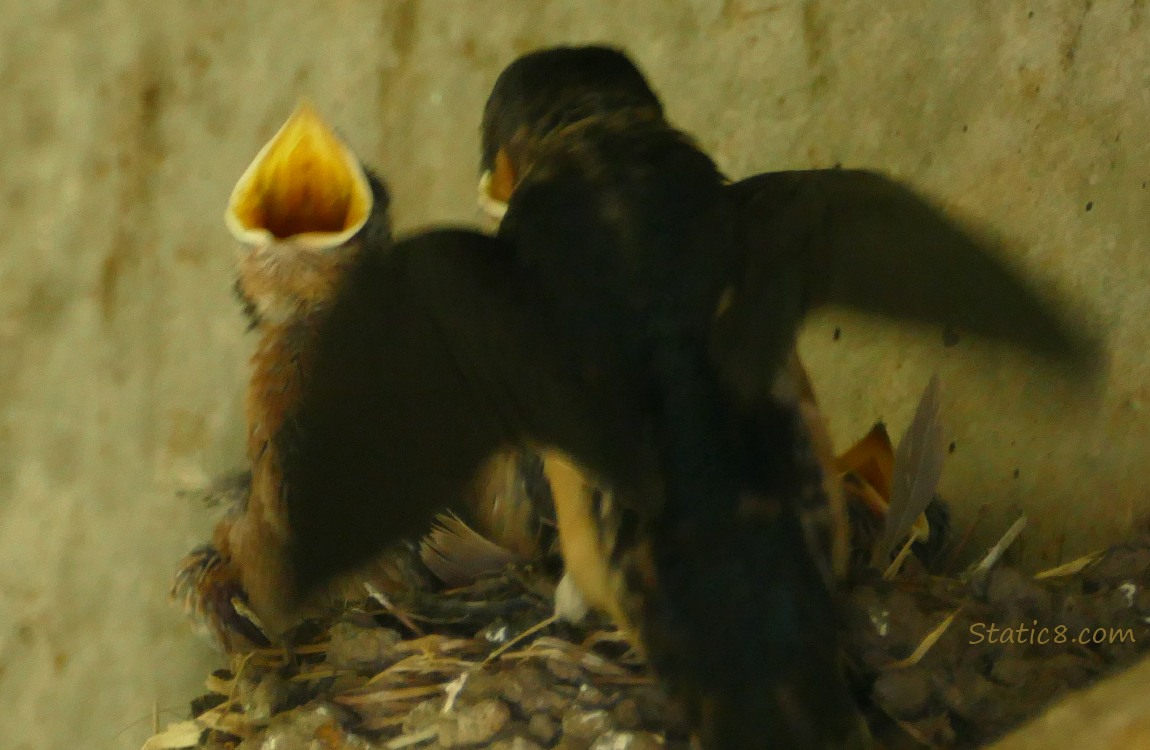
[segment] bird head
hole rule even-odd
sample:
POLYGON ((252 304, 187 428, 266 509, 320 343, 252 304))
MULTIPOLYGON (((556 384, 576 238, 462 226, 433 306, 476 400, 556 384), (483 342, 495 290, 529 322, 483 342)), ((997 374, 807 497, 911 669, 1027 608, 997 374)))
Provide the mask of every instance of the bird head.
POLYGON ((244 171, 231 193, 224 219, 232 235, 240 242, 240 263, 237 288, 258 319, 280 323, 329 297, 342 265, 362 244, 363 234, 379 230, 389 237, 388 196, 384 187, 306 101, 300 104, 244 171))
POLYGON ((601 46, 545 48, 523 55, 508 65, 498 77, 485 106, 481 128, 482 146, 479 200, 481 209, 492 218, 501 219, 514 189, 533 162, 541 142, 549 135, 588 118, 627 112, 639 112, 654 118, 663 118, 661 102, 635 63, 619 49, 601 46))

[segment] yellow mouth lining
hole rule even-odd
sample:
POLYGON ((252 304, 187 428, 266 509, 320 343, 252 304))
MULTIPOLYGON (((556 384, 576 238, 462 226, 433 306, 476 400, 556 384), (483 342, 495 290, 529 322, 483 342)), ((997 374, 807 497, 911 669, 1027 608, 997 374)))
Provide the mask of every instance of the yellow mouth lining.
POLYGON ((491 171, 485 171, 481 176, 478 186, 478 201, 479 207, 484 214, 494 220, 502 220, 508 209, 508 203, 493 196, 491 188, 491 171))
POLYGON ((288 239, 319 247, 330 247, 346 241, 362 227, 371 211, 373 197, 366 175, 357 158, 324 122, 310 105, 302 102, 280 129, 264 146, 236 183, 225 216, 229 229, 241 241, 249 244, 288 239))
POLYGON ((481 177, 479 184, 479 205, 482 211, 490 217, 501 221, 507 210, 509 200, 518 182, 518 174, 506 149, 500 148, 495 157, 493 169, 485 171, 481 177))

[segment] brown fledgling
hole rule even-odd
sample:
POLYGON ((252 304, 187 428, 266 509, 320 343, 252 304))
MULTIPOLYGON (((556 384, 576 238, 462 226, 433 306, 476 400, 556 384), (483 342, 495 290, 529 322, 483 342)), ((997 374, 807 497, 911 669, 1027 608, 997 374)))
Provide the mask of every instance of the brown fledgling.
MULTIPOLYGON (((226 225, 240 244, 235 288, 258 340, 252 358, 246 398, 248 472, 228 483, 227 510, 214 531, 212 543, 195 548, 180 564, 172 593, 202 629, 210 633, 228 652, 269 643, 303 616, 285 561, 285 550, 294 533, 283 505, 284 442, 314 356, 315 334, 349 267, 357 262, 365 246, 384 253, 392 243, 387 189, 307 104, 302 104, 260 151, 235 185, 225 215, 226 225)), ((494 455, 478 473, 468 496, 457 498, 459 512, 476 517, 478 526, 498 543, 524 557, 538 555, 540 523, 516 452, 494 455)), ((308 603, 318 606, 364 596, 364 582, 386 593, 429 585, 430 579, 414 545, 399 541, 377 558, 312 595, 308 603)), ((342 512, 337 501, 332 501, 331 513, 342 512)))
POLYGON ((310 360, 314 326, 367 236, 383 242, 390 238, 389 197, 383 184, 365 171, 349 148, 322 121, 309 105, 302 104, 260 151, 234 187, 224 218, 229 230, 240 243, 235 289, 257 338, 245 400, 248 473, 215 530, 212 543, 195 549, 180 565, 173 594, 227 650, 265 644, 296 621, 282 550, 292 534, 281 501, 283 456, 274 439, 294 410, 310 360))

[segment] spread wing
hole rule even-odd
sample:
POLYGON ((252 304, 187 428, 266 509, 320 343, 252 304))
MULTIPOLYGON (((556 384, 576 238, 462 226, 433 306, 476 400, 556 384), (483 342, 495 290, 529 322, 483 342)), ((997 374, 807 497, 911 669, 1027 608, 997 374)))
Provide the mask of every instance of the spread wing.
POLYGON ((1015 272, 988 242, 976 238, 906 186, 877 173, 851 170, 815 170, 759 174, 727 188, 742 217, 741 239, 746 249, 745 263, 730 303, 716 323, 716 344, 731 363, 730 373, 742 391, 753 386, 751 373, 776 373, 794 342, 794 334, 804 314, 821 304, 838 304, 890 317, 948 326, 971 334, 1008 341, 1069 365, 1079 374, 1093 370, 1101 360, 1101 343, 1067 320, 1058 302, 1043 295, 1015 272))
POLYGON ((288 561, 301 595, 332 575, 361 564, 396 538, 424 534, 437 512, 464 497, 484 460, 499 450, 521 445, 555 446, 616 486, 627 487, 631 477, 652 475, 651 457, 645 453, 642 423, 602 371, 588 375, 566 343, 559 320, 547 314, 547 304, 519 280, 509 253, 496 239, 465 231, 431 231, 400 242, 390 251, 364 251, 316 334, 314 363, 304 386, 300 407, 279 438, 284 457, 285 500, 292 537, 288 561))

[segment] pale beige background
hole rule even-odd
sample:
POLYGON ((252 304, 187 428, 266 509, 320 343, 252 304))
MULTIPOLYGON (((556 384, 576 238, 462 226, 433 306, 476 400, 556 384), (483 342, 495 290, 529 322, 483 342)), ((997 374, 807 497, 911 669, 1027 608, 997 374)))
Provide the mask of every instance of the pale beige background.
POLYGON ((984 501, 994 507, 980 538, 985 543, 1021 508, 1035 523, 1024 539, 1035 564, 1071 554, 1113 538, 1149 507, 1143 474, 1150 461, 1146 323, 1150 274, 1150 27, 1145 0, 825 2, 504 1, 150 2, 8 2, 0 11, 0 665, 0 744, 7 748, 135 748, 148 733, 154 704, 165 719, 179 716, 212 659, 165 602, 172 565, 208 528, 208 513, 174 497, 174 490, 239 463, 241 452, 240 390, 249 343, 229 293, 232 246, 219 216, 233 179, 302 94, 309 96, 395 188, 398 224, 406 228, 435 219, 473 219, 478 114, 493 77, 515 54, 546 43, 605 39, 627 44, 657 83, 675 120, 696 133, 733 177, 763 169, 842 165, 882 167, 913 181, 957 211, 1009 235, 1017 262, 1083 296, 1110 329, 1114 369, 1099 403, 1070 405, 1067 390, 1031 361, 967 343, 944 350, 936 334, 890 329, 831 312, 812 325, 803 344, 840 446, 884 416, 898 434, 932 369, 942 373, 948 437, 958 444, 943 481, 966 521, 984 501))

